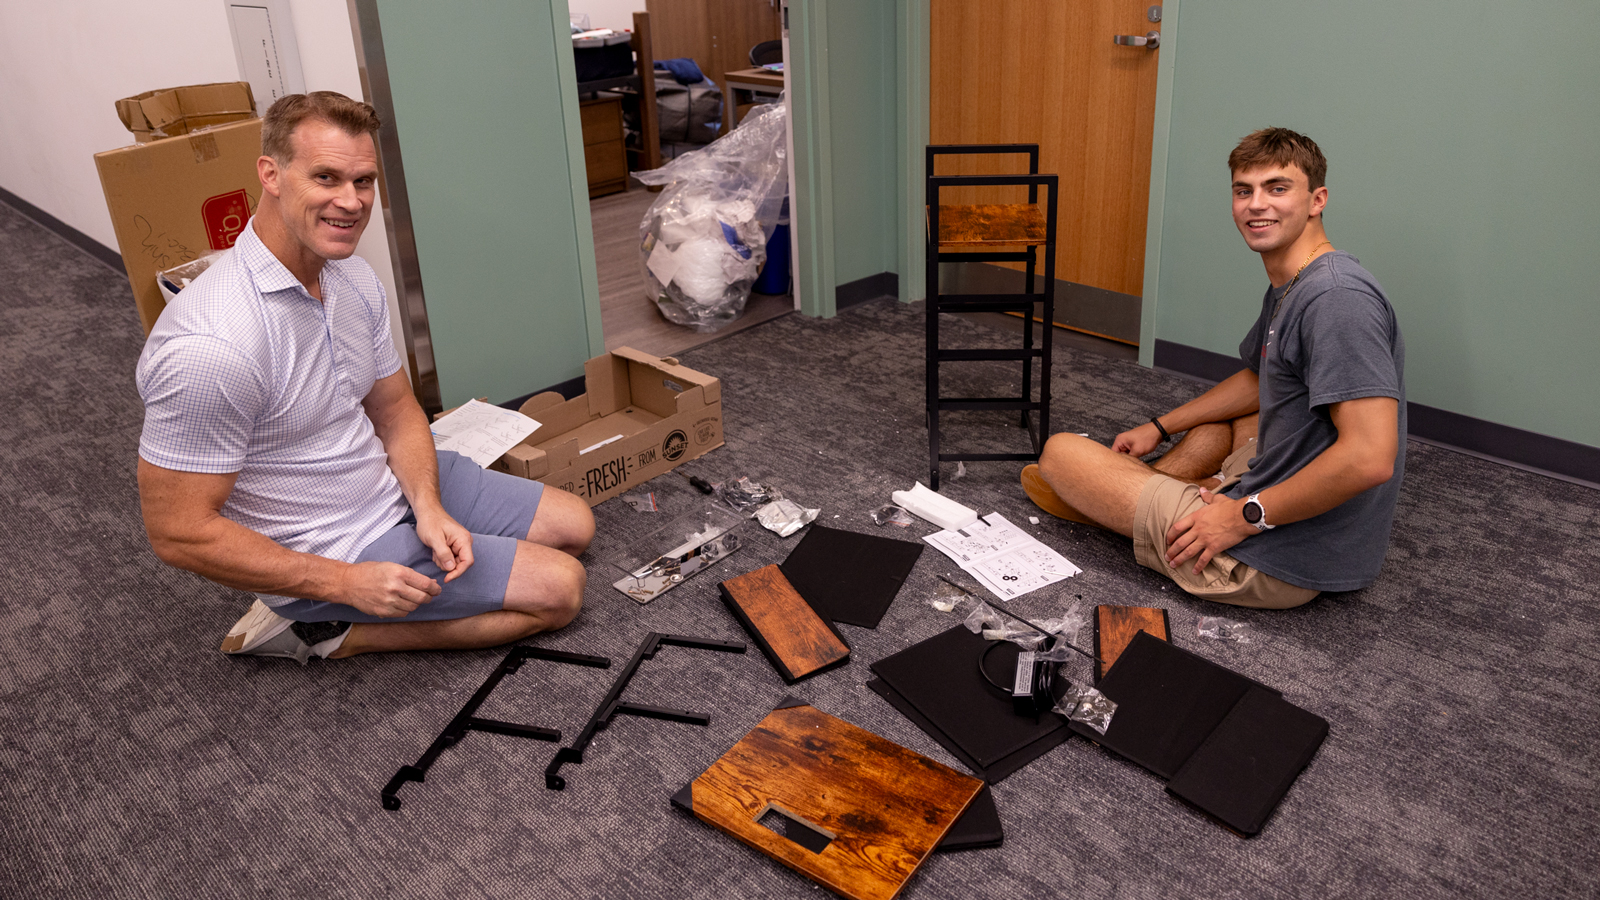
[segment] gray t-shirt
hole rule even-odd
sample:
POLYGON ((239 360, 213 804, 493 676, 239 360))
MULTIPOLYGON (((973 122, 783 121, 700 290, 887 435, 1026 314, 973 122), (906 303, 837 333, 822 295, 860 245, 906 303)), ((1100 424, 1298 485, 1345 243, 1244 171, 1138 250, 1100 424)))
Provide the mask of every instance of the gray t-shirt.
POLYGON ((1399 400, 1398 443, 1393 478, 1320 515, 1253 535, 1228 552, 1238 560, 1294 585, 1327 591, 1355 590, 1373 583, 1384 560, 1404 467, 1407 427, 1403 372, 1404 346, 1395 313, 1375 279, 1350 255, 1339 250, 1316 259, 1304 271, 1275 318, 1273 312, 1283 291, 1268 287, 1260 317, 1240 346, 1241 358, 1260 378, 1260 423, 1257 453, 1241 483, 1226 493, 1236 500, 1283 482, 1332 445, 1339 435, 1329 416, 1328 404, 1379 395, 1399 400))

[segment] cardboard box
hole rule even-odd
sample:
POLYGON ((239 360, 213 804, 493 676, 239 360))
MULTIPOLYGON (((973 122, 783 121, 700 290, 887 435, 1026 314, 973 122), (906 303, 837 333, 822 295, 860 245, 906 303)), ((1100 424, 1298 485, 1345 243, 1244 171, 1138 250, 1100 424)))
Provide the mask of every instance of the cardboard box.
POLYGON ((538 394, 524 403, 519 411, 542 423, 535 432, 500 458, 492 468, 545 483, 576 494, 593 506, 723 445, 723 429, 719 379, 684 367, 671 357, 661 358, 624 346, 585 363, 586 393, 568 401, 555 391, 538 394), (593 447, 620 434, 620 439, 593 447))
POLYGON ((144 331, 148 334, 165 305, 156 278, 158 272, 215 251, 231 248, 253 212, 261 191, 255 163, 260 154, 261 119, 251 119, 193 133, 95 154, 96 165, 144 331))
POLYGON ((253 118, 256 114, 252 91, 248 82, 239 81, 180 87, 151 91, 116 101, 116 108, 120 119, 140 143, 183 135, 207 127, 253 118))

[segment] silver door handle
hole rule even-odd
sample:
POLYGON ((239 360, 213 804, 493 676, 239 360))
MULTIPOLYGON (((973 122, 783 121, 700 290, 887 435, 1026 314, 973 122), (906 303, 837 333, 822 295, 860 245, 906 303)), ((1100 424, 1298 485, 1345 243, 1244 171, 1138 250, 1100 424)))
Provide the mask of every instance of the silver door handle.
POLYGON ((1144 36, 1130 35, 1115 35, 1113 39, 1114 44, 1124 46, 1145 47, 1152 50, 1159 47, 1160 37, 1159 32, 1151 31, 1144 36))

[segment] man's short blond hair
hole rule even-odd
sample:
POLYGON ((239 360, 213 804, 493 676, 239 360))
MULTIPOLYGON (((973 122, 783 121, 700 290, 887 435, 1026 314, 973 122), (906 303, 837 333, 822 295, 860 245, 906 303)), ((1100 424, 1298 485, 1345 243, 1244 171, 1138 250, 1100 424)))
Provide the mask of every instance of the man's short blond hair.
POLYGON ((262 135, 262 153, 285 165, 292 161, 294 154, 292 136, 298 125, 310 119, 327 122, 353 137, 366 134, 376 135, 382 122, 372 106, 333 91, 317 91, 304 94, 287 95, 274 102, 263 118, 262 135))

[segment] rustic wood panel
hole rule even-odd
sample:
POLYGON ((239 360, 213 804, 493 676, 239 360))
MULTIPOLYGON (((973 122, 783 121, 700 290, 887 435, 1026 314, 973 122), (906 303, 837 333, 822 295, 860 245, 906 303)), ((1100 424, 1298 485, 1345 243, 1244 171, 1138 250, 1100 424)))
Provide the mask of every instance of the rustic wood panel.
POLYGON ((776 564, 771 564, 721 583, 720 588, 725 601, 769 657, 786 681, 792 682, 816 673, 847 658, 850 652, 847 646, 793 588, 776 564))
POLYGON ((1138 632, 1143 631, 1164 641, 1170 641, 1167 610, 1158 608, 1102 605, 1096 607, 1095 638, 1095 655, 1101 660, 1098 677, 1103 677, 1138 632))
POLYGON ((711 0, 712 48, 714 71, 706 71, 707 76, 718 82, 724 97, 724 130, 731 130, 735 124, 735 107, 724 77, 725 73, 750 67, 749 52, 757 43, 781 38, 781 12, 771 0, 711 0))
MULTIPOLYGON (((1039 143, 1042 172, 1059 174, 1062 194, 1058 205, 1057 278, 1137 296, 1142 294, 1145 232, 1158 51, 1112 45, 1113 34, 1142 34, 1160 27, 1145 20, 1146 4, 1097 0, 1005 0, 931 0, 930 140, 934 143, 1039 143)), ((940 201, 953 204, 1016 203, 1026 200, 1025 188, 961 188, 942 193, 940 201)), ((938 174, 995 174, 1026 171, 1025 155, 958 164, 943 160, 938 174)))
POLYGON ((803 704, 772 712, 691 785, 695 816, 837 893, 859 900, 888 900, 899 892, 982 788, 982 782, 803 704), (771 807, 793 814, 834 838, 820 853, 814 853, 758 824, 758 820, 771 807))
POLYGON ((650 16, 654 59, 691 58, 709 76, 712 56, 711 0, 647 0, 646 9, 650 16))
POLYGON ((993 205, 947 206, 941 204, 939 210, 939 243, 941 247, 1016 245, 1038 245, 1046 242, 1047 228, 1044 212, 1036 205, 993 205))

